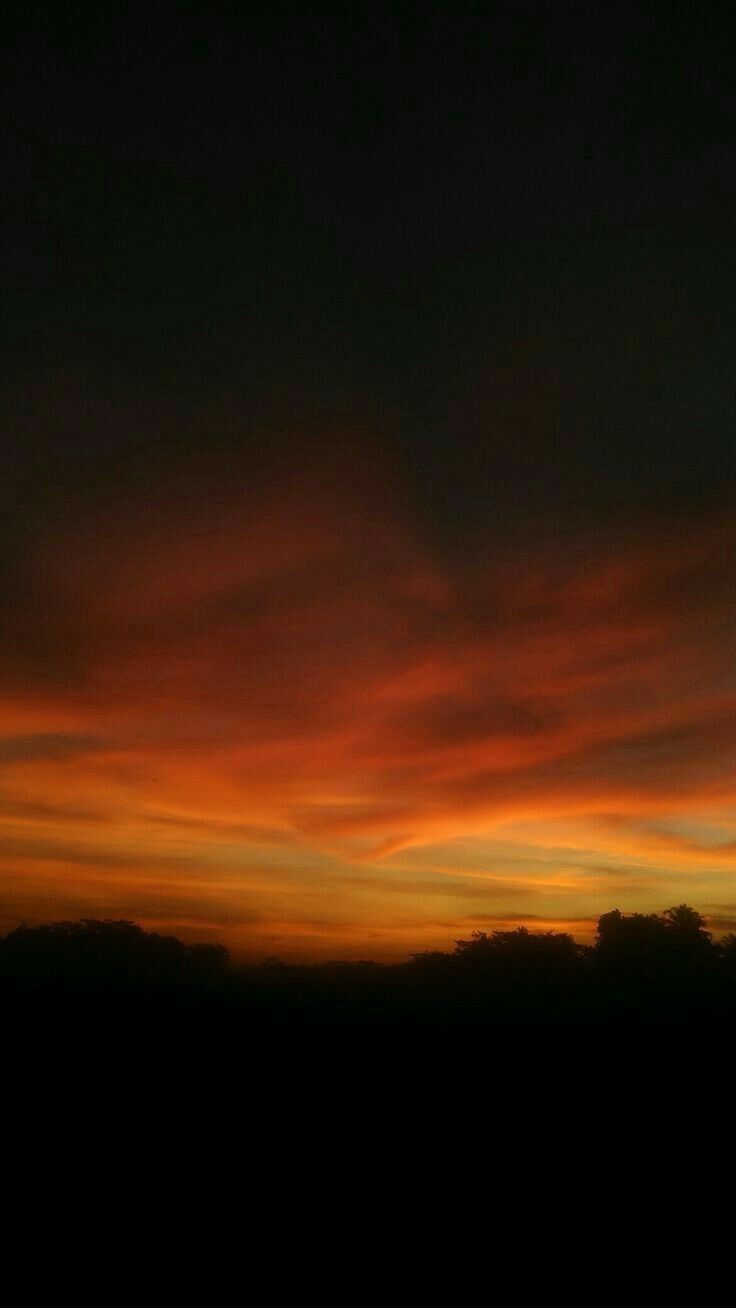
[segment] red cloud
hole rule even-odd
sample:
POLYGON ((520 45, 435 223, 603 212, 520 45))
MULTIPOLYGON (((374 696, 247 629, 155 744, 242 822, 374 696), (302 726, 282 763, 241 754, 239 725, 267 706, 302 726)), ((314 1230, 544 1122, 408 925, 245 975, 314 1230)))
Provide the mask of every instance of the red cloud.
MULTIPOLYGON (((672 837, 655 839, 640 823, 734 806, 736 725, 730 582, 736 532, 722 522, 587 539, 584 547, 537 538, 511 553, 498 535, 472 556, 445 561, 381 507, 377 480, 334 476, 285 491, 204 496, 200 507, 171 493, 163 507, 140 505, 138 515, 99 510, 94 520, 39 544, 25 559, 12 648, 0 654, 0 699, 9 706, 0 753, 0 807, 9 837, 24 831, 38 841, 38 868, 63 833, 71 868, 97 862, 102 876, 116 853, 166 869, 166 856, 193 857, 204 868, 220 869, 265 828, 289 864, 289 896, 264 874, 244 916, 299 923, 297 908, 330 863, 385 859, 385 878, 397 853, 461 838, 492 841, 512 819, 538 823, 536 844, 544 846, 544 825, 575 817, 595 826, 594 854, 664 862, 672 851, 694 856, 672 837), (620 827, 600 821, 601 814, 636 821, 622 851, 620 827)), ((333 894, 330 938, 359 928, 347 880, 343 899, 333 894)), ((19 913, 34 900, 32 857, 15 890, 19 913)), ((237 918, 237 877, 223 900, 237 918)), ((380 891, 371 930, 395 929, 381 919, 380 891)), ((733 853, 724 840, 720 858, 731 866, 733 853)))

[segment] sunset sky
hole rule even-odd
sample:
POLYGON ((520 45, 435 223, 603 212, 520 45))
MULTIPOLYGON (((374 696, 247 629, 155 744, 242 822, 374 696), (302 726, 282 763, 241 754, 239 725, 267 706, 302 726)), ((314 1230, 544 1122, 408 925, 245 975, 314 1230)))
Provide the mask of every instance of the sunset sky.
POLYGON ((86 25, 20 23, 12 44, 9 192, 3 255, 11 309, 3 381, 0 697, 0 929, 61 918, 124 917, 189 940, 224 941, 238 957, 394 959, 502 925, 563 929, 589 941, 600 912, 694 904, 716 932, 736 929, 736 443, 734 439, 734 103, 725 102, 730 42, 718 40, 717 13, 677 21, 673 6, 640 5, 559 27, 520 4, 496 20, 247 21, 236 6, 169 6, 146 26, 99 14, 86 25))

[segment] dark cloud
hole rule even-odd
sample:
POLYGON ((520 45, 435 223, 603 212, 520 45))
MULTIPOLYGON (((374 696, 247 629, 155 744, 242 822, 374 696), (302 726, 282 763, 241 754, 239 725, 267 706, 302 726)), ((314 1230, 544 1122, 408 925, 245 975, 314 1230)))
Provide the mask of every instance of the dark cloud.
POLYGON ((0 738, 0 766, 16 763, 23 763, 44 760, 56 760, 71 759, 103 750, 106 746, 105 742, 97 736, 68 733, 34 733, 29 735, 0 738))
POLYGON ((444 879, 431 880, 419 878, 408 878, 390 872, 379 881, 375 878, 345 875, 329 884, 344 888, 348 885, 357 889, 371 891, 378 896, 389 895, 403 895, 425 897, 447 897, 453 900, 472 899, 476 900, 507 899, 511 893, 515 899, 523 899, 535 893, 534 888, 528 885, 521 885, 511 876, 505 879, 499 877, 497 881, 479 878, 473 881, 464 881, 460 874, 444 879))

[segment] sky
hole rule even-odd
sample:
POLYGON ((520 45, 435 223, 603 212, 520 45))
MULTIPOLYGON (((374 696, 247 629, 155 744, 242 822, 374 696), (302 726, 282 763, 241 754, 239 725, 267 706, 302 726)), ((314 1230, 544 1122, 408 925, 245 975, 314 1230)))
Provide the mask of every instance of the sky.
POLYGON ((189 940, 222 941, 239 957, 400 959, 478 931, 522 925, 592 939, 599 913, 695 905, 716 933, 736 929, 736 444, 733 437, 734 125, 729 9, 640 4, 582 15, 576 7, 509 4, 500 19, 377 9, 340 18, 243 15, 242 6, 175 4, 69 15, 30 7, 6 33, 4 279, 10 311, 3 349, 0 511, 0 928, 65 918, 124 917, 189 940))

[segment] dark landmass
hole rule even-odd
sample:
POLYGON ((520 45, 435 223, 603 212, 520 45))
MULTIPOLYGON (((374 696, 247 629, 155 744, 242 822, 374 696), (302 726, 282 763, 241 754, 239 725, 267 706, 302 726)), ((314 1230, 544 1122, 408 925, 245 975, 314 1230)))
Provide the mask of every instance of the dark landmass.
POLYGON ((238 966, 221 946, 189 945, 126 921, 87 920, 17 928, 0 940, 0 989, 3 1017, 4 1084, 10 1122, 23 1138, 66 1149, 70 1132, 78 1144, 127 1142, 137 1158, 144 1138, 185 1165, 190 1137, 227 1157, 234 1146, 286 1154, 306 1149, 318 1158, 327 1139, 349 1158, 390 1138, 430 1163, 439 1135, 471 1152, 481 1147, 514 1152, 553 1148, 570 1158, 589 1150, 606 1122, 606 1151, 626 1164, 633 1132, 650 1149, 665 1129, 721 1133, 730 1108, 730 1058, 736 1010, 736 935, 714 942, 697 911, 682 905, 657 915, 606 913, 600 920, 594 947, 580 946, 567 934, 497 931, 457 942, 452 952, 423 953, 395 966, 366 962, 289 966, 272 959, 256 966, 238 966))
POLYGON ((273 958, 256 965, 237 965, 221 945, 188 945, 174 937, 147 932, 133 922, 88 920, 19 927, 0 940, 0 980, 6 1019, 55 1024, 57 1031, 94 1013, 112 1024, 125 1014, 142 1023, 165 1017, 227 1021, 243 1040, 278 1029, 303 1038, 325 1032, 368 1036, 379 1031, 411 1040, 425 1033, 464 1031, 520 1024, 724 1024, 736 1014, 736 934, 715 943, 695 909, 682 905, 658 914, 623 914, 616 909, 601 916, 594 946, 582 946, 566 933, 517 930, 478 932, 456 943, 452 952, 424 952, 393 966, 369 961, 290 966, 273 958))

